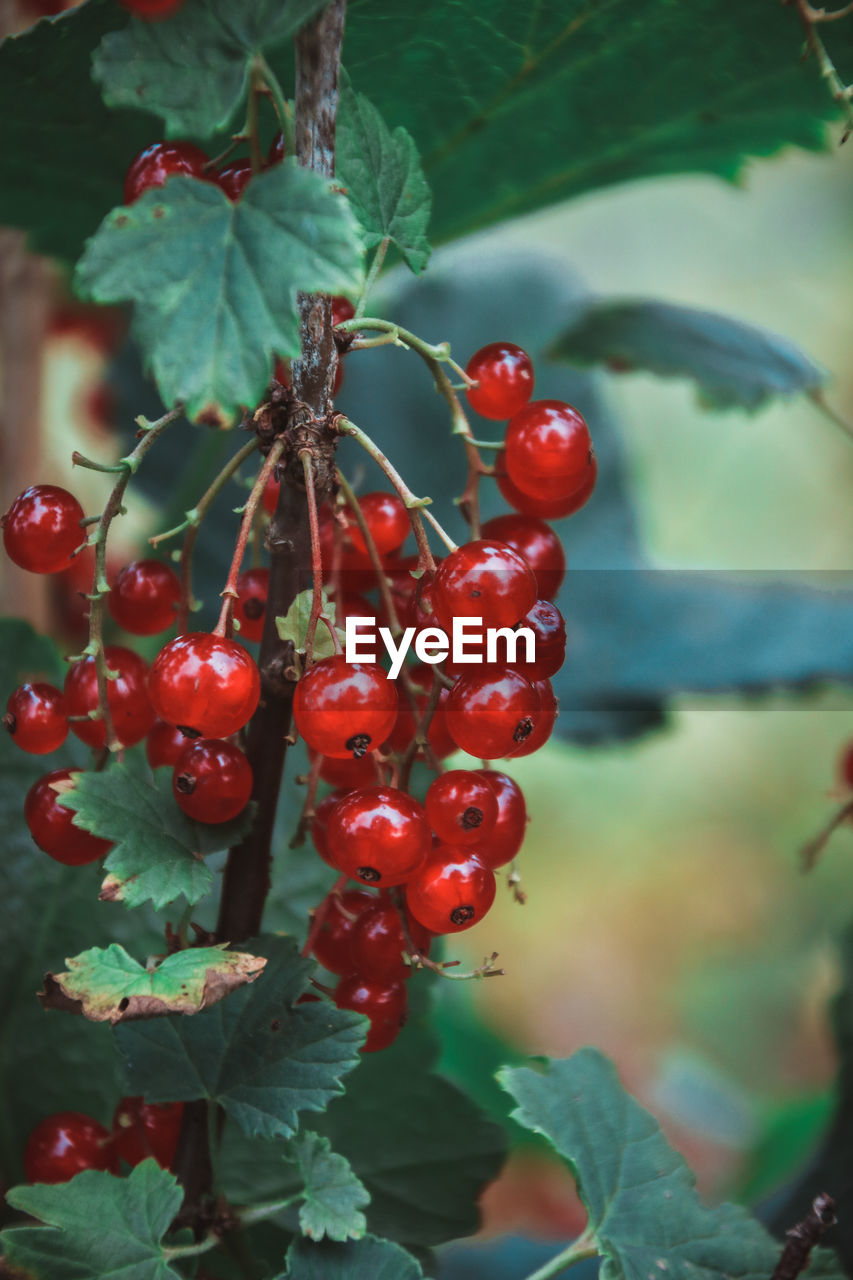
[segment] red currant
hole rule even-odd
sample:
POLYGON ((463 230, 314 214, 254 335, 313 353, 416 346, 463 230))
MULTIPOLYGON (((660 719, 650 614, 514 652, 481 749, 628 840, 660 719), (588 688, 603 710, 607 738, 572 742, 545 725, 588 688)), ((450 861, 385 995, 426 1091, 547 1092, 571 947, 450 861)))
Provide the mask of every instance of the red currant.
POLYGON ((451 630, 454 617, 479 617, 487 629, 513 625, 529 611, 536 599, 536 579, 527 564, 518 553, 504 543, 481 539, 460 546, 443 560, 437 569, 431 591, 432 605, 440 625, 447 631, 451 630))
POLYGON ((481 348, 469 360, 465 370, 468 376, 478 381, 480 386, 467 390, 467 397, 473 409, 483 417, 493 420, 509 419, 529 402, 534 386, 533 364, 528 354, 519 346, 506 342, 496 342, 481 348))
POLYGON ((253 780, 252 770, 243 752, 236 746, 224 740, 201 738, 188 741, 175 763, 173 775, 173 793, 179 806, 185 814, 195 821, 211 824, 226 822, 237 816, 245 807, 251 795, 253 780))
POLYGON ((333 865, 353 879, 368 884, 380 884, 384 887, 402 884, 422 865, 430 846, 430 831, 423 808, 416 800, 395 787, 375 786, 351 791, 339 801, 329 817, 327 836, 330 859, 333 865))
POLYGON ((58 802, 60 794, 69 788, 76 775, 74 771, 63 769, 49 773, 33 784, 26 796, 24 806, 25 820, 36 845, 56 861, 69 866, 84 865, 104 857, 112 847, 111 842, 99 838, 73 824, 74 811, 58 802))
POLYGON ((268 152, 267 159, 267 164, 271 166, 281 162, 284 158, 286 153, 284 137, 282 131, 278 131, 273 139, 268 152))
POLYGON ((338 1008, 347 1009, 364 1014, 370 1019, 370 1029, 361 1051, 365 1053, 373 1052, 386 1048, 393 1042, 404 1023, 407 1009, 406 986, 401 982, 382 982, 352 974, 341 978, 335 993, 335 1001, 338 1008))
POLYGON ((234 616, 240 625, 240 637, 253 641, 260 641, 262 637, 269 586, 269 570, 260 566, 243 571, 238 577, 236 587, 238 597, 234 604, 234 616))
POLYGON ((507 473, 518 488, 534 496, 568 497, 584 480, 592 449, 589 430, 583 417, 573 406, 558 400, 533 401, 513 417, 508 425, 505 444, 507 473))
POLYGON ((521 621, 520 625, 533 632, 535 658, 533 662, 528 662, 525 657, 526 649, 523 643, 517 647, 517 656, 510 666, 532 681, 542 680, 556 674, 564 664, 566 645, 566 626, 562 615, 557 607, 547 600, 539 600, 521 621))
MULTIPOLYGON (((124 746, 131 746, 142 740, 151 729, 156 718, 147 693, 148 666, 139 655, 121 646, 106 646, 105 657, 109 669, 118 673, 117 679, 109 679, 107 687, 108 703, 117 739, 124 746)), ((72 664, 66 676, 64 688, 66 715, 85 717, 98 706, 97 674, 94 657, 87 657, 72 664)), ((103 720, 87 718, 70 724, 71 731, 85 743, 96 748, 103 747, 107 737, 103 720)))
POLYGON ((84 512, 76 498, 65 489, 51 485, 34 485, 17 496, 2 521, 4 547, 10 559, 20 567, 30 572, 45 574, 55 573, 68 568, 72 561, 72 555, 81 545, 85 537, 80 521, 84 519, 84 512))
POLYGON ((178 141, 174 142, 158 142, 144 149, 129 166, 124 183, 124 202, 126 206, 133 203, 148 189, 163 186, 170 177, 180 175, 201 179, 206 179, 205 167, 208 157, 200 148, 189 142, 178 141))
MULTIPOLYGON (((389 901, 379 901, 362 913, 354 925, 351 941, 351 952, 354 970, 362 977, 375 980, 396 982, 406 980, 411 976, 412 968, 403 962, 402 955, 410 950, 405 938, 397 907, 389 901)), ((432 935, 416 921, 408 917, 407 922, 409 933, 416 948, 424 954, 428 954, 432 935)))
POLYGON ((81 1171, 96 1170, 119 1174, 118 1158, 110 1134, 103 1125, 84 1113, 69 1111, 51 1115, 42 1120, 29 1135, 24 1154, 25 1175, 29 1183, 56 1184, 68 1181, 81 1171))
POLYGON ((332 296, 332 325, 336 326, 349 320, 354 318, 355 314, 355 308, 350 300, 342 296, 332 296))
POLYGON ((534 680, 534 687, 539 695, 541 708, 539 717, 535 729, 522 744, 509 754, 513 759, 532 754, 539 750, 549 740, 556 724, 559 710, 558 704, 549 679, 534 680))
POLYGON ((853 743, 849 743, 842 754, 840 761, 840 772, 843 784, 849 788, 853 788, 853 743))
POLYGON ((168 722, 190 730, 191 735, 212 738, 228 738, 245 725, 254 713, 260 697, 260 676, 256 664, 247 651, 234 641, 201 632, 192 632, 178 637, 163 648, 153 663, 149 679, 149 695, 158 715, 168 722))
POLYGON ((342 788, 329 793, 317 803, 314 814, 310 824, 310 832, 312 841, 319 856, 330 865, 334 865, 329 852, 328 835, 328 826, 331 813, 337 804, 348 792, 342 788))
MULTIPOLYGON (((338 759, 330 757, 320 756, 321 762, 318 776, 333 787, 348 790, 357 787, 371 785, 377 778, 374 752, 369 752, 358 758, 351 757, 338 759)), ((309 747, 309 757, 313 762, 319 754, 309 747)))
POLYGON ((378 899, 363 890, 348 890, 340 894, 330 893, 318 909, 322 921, 314 937, 313 954, 322 967, 339 976, 352 973, 354 967, 351 951, 352 933, 360 915, 374 906, 378 899))
POLYGON ((298 731, 308 745, 323 755, 338 758, 359 757, 381 745, 392 729, 396 718, 398 703, 397 690, 380 667, 365 663, 348 663, 341 654, 318 661, 297 684, 293 707, 294 722, 298 731))
POLYGON ((498 813, 497 799, 488 784, 476 772, 465 770, 452 770, 434 779, 428 790, 425 802, 426 815, 432 830, 442 842, 455 846, 470 846, 478 844, 487 837, 497 821, 498 813))
POLYGON ((503 450, 498 453, 495 465, 498 488, 505 500, 521 514, 548 519, 555 519, 571 515, 582 508, 591 496, 595 486, 598 472, 597 461, 594 455, 590 458, 580 485, 568 495, 560 494, 547 496, 541 491, 536 495, 526 494, 515 485, 506 472, 506 456, 503 450))
POLYGON ((173 767, 188 741, 187 736, 178 728, 158 719, 146 737, 146 757, 151 768, 156 769, 163 766, 173 767))
MULTIPOLYGON (((411 526, 406 508, 400 498, 393 494, 379 491, 369 493, 359 498, 359 505, 378 553, 382 556, 398 551, 405 541, 411 526)), ((350 542, 357 551, 367 556, 367 546, 361 531, 352 517, 348 530, 350 542)))
POLYGON ((119 1157, 133 1167, 152 1156, 162 1168, 170 1169, 176 1153, 183 1113, 183 1103, 161 1105, 146 1103, 142 1097, 127 1097, 120 1100, 113 1117, 112 1128, 115 1148, 119 1157))
POLYGON ((232 203, 238 202, 252 176, 252 167, 249 160, 238 160, 216 171, 214 178, 217 184, 225 193, 232 203))
POLYGON ((408 910, 425 928, 436 934, 459 932, 472 927, 483 918, 493 903, 497 891, 493 872, 468 850, 439 845, 434 849, 422 870, 407 883, 405 892, 408 910))
POLYGON ((509 670, 502 673, 485 670, 459 677, 450 692, 446 712, 448 728, 458 747, 474 756, 488 760, 508 755, 524 742, 535 730, 540 712, 540 699, 532 684, 517 672, 509 670))
POLYGON ((58 749, 67 737, 68 725, 63 694, 53 686, 45 683, 23 684, 14 690, 8 699, 3 724, 19 748, 31 754, 47 754, 58 749))
POLYGON ((122 5, 137 17, 147 21, 154 21, 166 18, 177 12, 182 6, 185 0, 121 0, 122 5))
POLYGON ((110 613, 119 626, 133 635, 154 635, 175 624, 176 609, 181 597, 181 586, 175 571, 169 566, 157 560, 147 559, 130 563, 120 571, 108 597, 110 613))
POLYGON ((477 774, 490 785, 496 797, 498 805, 498 819, 488 839, 474 849, 481 863, 493 870, 510 862, 516 857, 522 845, 527 825, 527 810, 523 794, 517 783, 505 773, 489 770, 479 770, 477 774))
POLYGON ((561 540, 553 530, 541 520, 514 514, 506 514, 494 518, 483 524, 482 537, 504 543, 509 546, 523 558, 536 578, 538 595, 541 599, 552 600, 558 592, 565 575, 566 561, 561 540))

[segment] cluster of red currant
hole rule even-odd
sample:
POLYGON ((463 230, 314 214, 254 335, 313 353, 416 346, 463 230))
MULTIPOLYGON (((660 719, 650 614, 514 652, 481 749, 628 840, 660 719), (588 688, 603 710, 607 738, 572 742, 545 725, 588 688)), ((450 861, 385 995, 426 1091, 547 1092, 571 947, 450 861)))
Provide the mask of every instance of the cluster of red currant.
POLYGON ((85 1113, 72 1111, 56 1113, 45 1117, 29 1135, 24 1154, 25 1175, 30 1183, 61 1183, 86 1170, 107 1171, 118 1175, 121 1160, 133 1167, 152 1156, 163 1168, 169 1168, 173 1161, 178 1141, 184 1104, 159 1105, 146 1103, 141 1097, 127 1097, 120 1100, 114 1114, 111 1131, 85 1113))

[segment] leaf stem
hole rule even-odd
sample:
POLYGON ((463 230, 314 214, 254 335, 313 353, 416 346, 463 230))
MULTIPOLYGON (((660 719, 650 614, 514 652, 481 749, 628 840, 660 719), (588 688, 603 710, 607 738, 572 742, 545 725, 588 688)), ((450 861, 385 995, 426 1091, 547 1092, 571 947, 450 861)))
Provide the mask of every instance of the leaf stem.
POLYGON ((550 1280, 578 1262, 599 1256, 599 1251, 592 1238, 584 1234, 571 1245, 528 1276, 525 1280, 550 1280))
POLYGON ((235 1210, 236 1215, 244 1227, 253 1225, 279 1213, 305 1198, 304 1190, 279 1200, 235 1210))
POLYGON ((377 247, 359 299, 355 311, 355 320, 363 315, 369 295, 383 267, 390 241, 389 237, 384 237, 377 247))
POLYGON ((163 1259, 168 1262, 178 1258, 196 1256, 206 1253, 220 1244, 219 1234, 211 1232, 200 1241, 191 1245, 167 1247, 161 1245, 161 1251, 163 1259))

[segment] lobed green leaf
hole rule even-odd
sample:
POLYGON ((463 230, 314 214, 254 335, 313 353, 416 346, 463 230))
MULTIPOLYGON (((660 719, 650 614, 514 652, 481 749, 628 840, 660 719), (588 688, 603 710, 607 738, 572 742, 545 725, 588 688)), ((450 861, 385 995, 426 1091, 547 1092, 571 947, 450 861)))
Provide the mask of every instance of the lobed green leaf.
POLYGON ((294 1143, 294 1156, 303 1185, 304 1202, 300 1208, 299 1221, 303 1234, 316 1241, 327 1237, 335 1242, 364 1236, 366 1229, 366 1219, 361 1209, 370 1202, 370 1195, 344 1157, 332 1151, 329 1140, 311 1132, 304 1132, 294 1143))

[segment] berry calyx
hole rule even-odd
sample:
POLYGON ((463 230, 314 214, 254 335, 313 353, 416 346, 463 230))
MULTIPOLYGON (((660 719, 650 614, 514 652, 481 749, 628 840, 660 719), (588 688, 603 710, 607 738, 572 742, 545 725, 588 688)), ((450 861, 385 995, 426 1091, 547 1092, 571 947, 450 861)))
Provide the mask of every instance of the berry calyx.
POLYGON ((153 635, 165 630, 175 624, 176 609, 181 597, 181 586, 175 571, 168 565, 152 558, 129 563, 118 574, 107 601, 111 615, 121 628, 135 635, 153 635))
POLYGON ((430 829, 422 806, 406 793, 394 787, 378 786, 355 790, 344 796, 330 813, 327 832, 329 859, 336 868, 350 877, 363 883, 385 887, 402 884, 422 865, 430 846, 430 829))
POLYGON ((568 497, 583 482, 591 455, 592 444, 588 427, 583 417, 573 406, 559 400, 540 400, 531 403, 514 415, 508 425, 505 444, 507 473, 517 488, 534 496, 542 494, 547 498, 568 497))
POLYGON ((479 382, 479 387, 467 389, 467 397, 473 409, 483 417, 493 420, 503 420, 511 417, 529 402, 534 386, 534 373, 532 360, 522 348, 509 342, 495 342, 482 347, 470 358, 466 367, 467 376, 479 382))
POLYGON ((24 804, 24 817, 35 844, 56 861, 69 866, 84 865, 104 857, 112 847, 112 843, 95 836, 73 824, 74 811, 58 802, 60 795, 71 787, 78 771, 59 769, 51 772, 35 782, 28 792, 24 804))
POLYGON ((485 539, 479 539, 462 545, 448 555, 437 568, 431 591, 432 605, 440 626, 450 632, 454 617, 479 617, 487 629, 513 625, 529 611, 536 599, 536 579, 527 564, 517 552, 504 543, 485 539))
POLYGON ((103 1125, 84 1113, 68 1111, 53 1114, 43 1119, 29 1135, 24 1154, 25 1175, 29 1183, 56 1184, 68 1181, 81 1171, 94 1170, 117 1174, 119 1170, 118 1156, 114 1148, 111 1135, 103 1125))
POLYGON ((522 845, 527 825, 527 810, 522 790, 513 779, 501 772, 489 770, 478 770, 478 774, 493 790, 498 806, 498 818, 488 838, 473 849, 481 863, 493 870, 510 862, 516 857, 522 845))
POLYGON ((146 737, 146 757, 151 768, 155 769, 165 766, 173 767, 188 741, 187 736, 178 728, 158 719, 146 737))
POLYGON ((378 666, 365 663, 347 663, 343 655, 333 655, 316 663, 297 684, 293 707, 293 715, 296 728, 307 744, 322 755, 341 759, 361 757, 380 746, 393 728, 398 708, 398 698, 395 686, 378 666))
POLYGON ((347 1009, 364 1014, 370 1019, 370 1026, 365 1044, 361 1047, 361 1052, 370 1053, 389 1047, 396 1037, 404 1023, 407 1009, 407 993, 404 983, 384 982, 363 977, 358 974, 351 974, 340 979, 335 992, 335 1002, 338 1008, 347 1009))
POLYGON ((375 905, 377 898, 363 890, 348 890, 340 894, 330 893, 318 909, 322 922, 314 937, 313 954, 318 962, 330 972, 340 976, 352 973, 354 968, 351 951, 352 933, 360 915, 375 905))
POLYGON ((3 540, 6 553, 15 564, 30 572, 44 574, 55 573, 68 568, 72 562, 72 555, 83 543, 85 535, 80 523, 84 518, 84 512, 78 500, 64 488, 51 485, 36 485, 28 488, 16 497, 3 519, 3 540))
POLYGON ((555 696, 549 679, 545 678, 532 681, 540 699, 540 712, 534 731, 510 754, 510 758, 514 759, 535 753, 548 741, 554 729, 559 712, 558 701, 555 696))
POLYGON ((202 180, 206 178, 205 166, 208 160, 207 154, 191 142, 178 141, 174 142, 158 142, 146 148, 134 159, 127 172, 124 183, 124 202, 126 206, 134 203, 147 189, 163 186, 171 176, 182 175, 202 180))
POLYGON ((490 519, 482 526, 482 534, 484 538, 501 542, 509 546, 525 560, 536 579, 539 599, 551 600, 556 596, 565 576, 566 560, 561 540, 550 526, 539 519, 510 513, 490 519))
POLYGON ((243 752, 236 746, 224 740, 202 738, 188 741, 175 763, 173 775, 173 793, 181 810, 195 821, 210 824, 226 822, 237 816, 245 807, 251 795, 253 780, 252 770, 243 752))
MULTIPOLYGON (((396 982, 408 980, 412 973, 412 967, 403 961, 402 956, 411 950, 405 938, 398 908, 390 901, 379 901, 360 914, 353 928, 351 939, 351 952, 354 970, 362 977, 379 981, 396 982)), ((428 955, 432 935, 415 920, 408 918, 407 924, 412 941, 419 951, 428 955)))
MULTIPOLYGON (((104 653, 108 668, 119 675, 107 681, 107 700, 117 740, 123 746, 131 746, 142 740, 154 725, 155 717, 147 692, 148 666, 138 654, 121 646, 107 646, 104 653)), ((87 657, 72 664, 66 676, 64 690, 66 715, 85 717, 98 706, 97 672, 94 658, 87 657)), ((106 730, 102 719, 84 719, 70 723, 71 731, 85 743, 95 748, 104 747, 106 739, 106 730)))
POLYGON ((69 727, 66 714, 64 697, 58 689, 48 683, 27 683, 15 689, 9 697, 3 719, 3 725, 17 746, 31 754, 47 754, 58 749, 66 739, 69 727))
POLYGON ((484 917, 494 901, 496 890, 495 875, 472 852, 440 844, 431 854, 422 870, 407 883, 405 893, 407 906, 413 917, 432 933, 441 934, 460 932, 472 927, 484 917))
POLYGON ((487 669, 459 677, 449 693, 446 715, 449 732, 459 748, 474 756, 487 760, 509 755, 534 732, 540 712, 540 698, 534 687, 525 677, 514 671, 492 672, 487 669))
POLYGON ((237 598, 234 603, 234 618, 239 622, 241 638, 259 642, 262 638, 269 586, 269 570, 260 566, 243 571, 238 577, 236 582, 237 598))
POLYGON ((226 738, 237 732, 253 715, 260 697, 260 677, 257 666, 249 653, 234 641, 202 632, 190 632, 171 641, 160 651, 152 666, 149 678, 149 697, 160 719, 189 731, 189 735, 210 738, 226 738))
POLYGON ((170 1168, 176 1152, 183 1113, 183 1102, 163 1105, 146 1103, 142 1097, 127 1097, 121 1099, 113 1116, 112 1129, 115 1151, 119 1157, 133 1167, 152 1156, 162 1168, 170 1168))
POLYGON ((426 816, 432 830, 441 841, 449 845, 466 847, 478 844, 488 836, 497 821, 498 813, 497 799, 489 785, 475 772, 467 770, 451 770, 436 778, 429 787, 425 801, 426 816))
POLYGON ((495 475, 500 493, 508 504, 521 514, 547 519, 556 519, 572 515, 584 506, 592 494, 597 480, 598 468, 595 454, 590 458, 579 484, 568 496, 562 493, 555 495, 540 491, 535 494, 525 493, 513 483, 506 471, 506 454, 504 449, 497 454, 495 465, 495 475))

